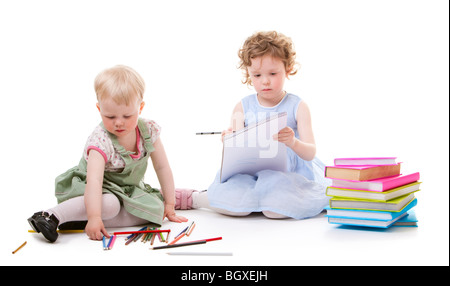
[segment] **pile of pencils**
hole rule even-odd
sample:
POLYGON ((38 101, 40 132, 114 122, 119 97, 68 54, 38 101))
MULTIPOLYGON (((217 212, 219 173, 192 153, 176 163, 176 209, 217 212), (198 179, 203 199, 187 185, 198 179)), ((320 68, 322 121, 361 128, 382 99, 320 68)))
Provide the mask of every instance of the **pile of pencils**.
POLYGON ((169 237, 171 230, 167 229, 161 230, 162 229, 152 228, 147 226, 135 231, 114 232, 110 238, 108 243, 106 243, 106 237, 103 237, 103 250, 111 250, 118 235, 123 235, 127 234, 125 245, 128 245, 132 242, 140 241, 144 243, 149 242, 152 246, 156 238, 162 243, 166 243, 168 244, 149 248, 153 250, 161 249, 170 248, 193 245, 202 244, 212 241, 221 240, 222 237, 211 238, 185 242, 181 243, 178 243, 179 240, 186 236, 190 236, 190 235, 195 227, 195 222, 193 222, 177 235, 173 240, 169 242, 169 237), (164 237, 163 233, 167 233, 168 234, 164 237))
MULTIPOLYGON (((131 242, 135 242, 139 240, 139 239, 144 243, 150 241, 150 244, 153 245, 155 238, 158 237, 159 241, 162 242, 166 242, 169 236, 170 232, 169 230, 167 233, 166 239, 165 237, 164 239, 163 232, 143 232, 131 234, 127 236, 125 244, 126 245, 130 244, 131 242)), ((139 230, 139 231, 160 230, 156 228, 145 227, 139 230)))
POLYGON ((125 245, 127 245, 134 241, 135 242, 140 239, 144 243, 150 240, 152 246, 154 241, 155 237, 158 237, 161 242, 166 242, 168 239, 171 230, 163 230, 152 228, 146 226, 136 231, 114 232, 110 238, 108 243, 106 245, 106 236, 103 237, 103 250, 111 250, 114 244, 117 235, 129 234, 126 239, 125 245), (168 233, 166 238, 161 234, 166 232, 168 233))

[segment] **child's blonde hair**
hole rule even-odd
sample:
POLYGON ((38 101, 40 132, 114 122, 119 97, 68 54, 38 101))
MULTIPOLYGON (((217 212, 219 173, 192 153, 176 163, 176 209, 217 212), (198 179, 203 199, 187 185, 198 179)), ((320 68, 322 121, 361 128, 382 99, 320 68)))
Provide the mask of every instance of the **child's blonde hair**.
POLYGON ((129 105, 130 101, 138 99, 142 103, 145 86, 143 78, 133 69, 127 66, 122 65, 118 65, 111 68, 106 69, 98 74, 94 82, 94 86, 98 101, 108 98, 112 99, 118 104, 124 104, 129 105))
POLYGON ((283 61, 285 68, 289 75, 295 75, 298 69, 296 66, 299 64, 295 61, 296 53, 291 39, 283 34, 275 31, 269 31, 265 32, 258 32, 247 38, 243 45, 243 47, 239 50, 238 55, 240 59, 239 67, 244 71, 244 79, 241 81, 245 84, 252 85, 248 70, 251 65, 251 60, 255 58, 267 55, 278 58, 283 61))

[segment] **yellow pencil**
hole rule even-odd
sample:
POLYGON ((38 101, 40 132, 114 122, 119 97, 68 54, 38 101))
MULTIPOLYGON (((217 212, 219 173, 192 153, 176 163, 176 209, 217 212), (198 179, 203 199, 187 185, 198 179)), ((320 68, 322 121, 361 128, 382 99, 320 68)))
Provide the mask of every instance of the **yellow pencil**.
MULTIPOLYGON (((57 230, 58 233, 82 233, 85 231, 83 230, 57 230)), ((28 230, 29 233, 36 233, 36 231, 32 230, 28 230)))
POLYGON ((14 251, 11 253, 14 254, 27 244, 27 241, 26 241, 14 251))

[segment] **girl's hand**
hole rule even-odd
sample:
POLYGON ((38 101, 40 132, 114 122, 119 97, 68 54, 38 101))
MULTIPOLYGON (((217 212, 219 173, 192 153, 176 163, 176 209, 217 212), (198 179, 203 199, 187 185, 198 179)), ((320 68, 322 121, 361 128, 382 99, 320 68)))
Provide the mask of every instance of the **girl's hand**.
POLYGON ((224 137, 224 136, 228 134, 233 133, 232 129, 230 126, 227 130, 223 130, 221 134, 221 137, 223 143, 224 137))
POLYGON ((85 228, 85 231, 88 236, 91 240, 102 240, 103 236, 105 236, 108 238, 110 237, 105 228, 102 219, 98 217, 89 219, 87 224, 85 228))
POLYGON ((296 140, 295 133, 290 127, 286 127, 279 131, 279 133, 273 136, 273 139, 282 143, 283 143, 290 148, 292 148, 294 145, 296 140))
POLYGON ((174 209, 174 205, 172 204, 165 204, 164 215, 164 217, 167 217, 169 221, 181 223, 182 222, 187 222, 188 220, 188 219, 182 216, 177 216, 174 209))

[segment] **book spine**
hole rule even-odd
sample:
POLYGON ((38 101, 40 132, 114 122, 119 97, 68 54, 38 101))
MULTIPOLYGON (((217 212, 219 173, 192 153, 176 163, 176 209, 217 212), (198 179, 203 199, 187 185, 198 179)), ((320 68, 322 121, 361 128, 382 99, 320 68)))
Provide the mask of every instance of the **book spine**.
POLYGON ((411 183, 419 180, 420 178, 420 174, 419 172, 404 176, 394 180, 383 183, 383 186, 382 191, 386 191, 397 187, 411 183))

